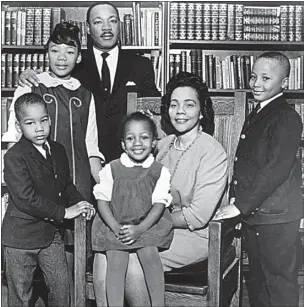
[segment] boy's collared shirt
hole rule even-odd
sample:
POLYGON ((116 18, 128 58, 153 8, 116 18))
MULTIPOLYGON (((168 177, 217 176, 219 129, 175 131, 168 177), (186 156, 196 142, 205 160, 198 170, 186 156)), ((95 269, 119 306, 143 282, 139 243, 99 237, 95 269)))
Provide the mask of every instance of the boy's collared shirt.
MULTIPOLYGON (((46 153, 42 146, 39 146, 33 143, 32 143, 35 148, 42 154, 45 159, 47 158, 46 155, 46 153)), ((50 153, 51 153, 51 149, 49 143, 46 141, 45 143, 48 148, 50 153)))
MULTIPOLYGON (((170 178, 171 178, 169 170, 163 166, 161 170, 161 173, 157 182, 154 190, 152 196, 152 204, 157 203, 163 203, 167 207, 171 204, 172 198, 170 192, 170 178)), ((113 178, 110 164, 107 164, 99 173, 100 183, 94 186, 93 193, 96 199, 107 201, 111 201, 114 182, 113 178)), ((141 163, 136 163, 130 159, 126 153, 123 153, 120 158, 120 162, 126 167, 131 168, 131 167, 140 166, 144 168, 149 168, 153 163, 155 159, 151 153, 146 160, 141 163)))
POLYGON ((283 95, 283 92, 280 92, 280 93, 274 96, 267 100, 260 102, 260 108, 257 113, 258 113, 267 105, 272 101, 279 97, 283 95))

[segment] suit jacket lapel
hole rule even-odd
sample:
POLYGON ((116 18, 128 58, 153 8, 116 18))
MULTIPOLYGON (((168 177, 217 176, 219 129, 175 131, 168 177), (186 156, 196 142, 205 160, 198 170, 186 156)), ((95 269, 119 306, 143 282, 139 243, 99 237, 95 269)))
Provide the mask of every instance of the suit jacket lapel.
POLYGON ((248 127, 244 127, 246 131, 249 128, 254 125, 258 122, 263 118, 269 114, 274 109, 278 107, 280 103, 281 104, 284 103, 285 99, 284 101, 283 96, 281 96, 276 99, 272 101, 268 104, 255 115, 247 126, 248 127))
POLYGON ((44 165, 53 172, 54 169, 52 164, 49 163, 39 151, 35 148, 33 144, 24 137, 22 136, 21 140, 20 141, 22 145, 23 150, 27 151, 28 155, 32 157, 33 159, 37 160, 44 165))

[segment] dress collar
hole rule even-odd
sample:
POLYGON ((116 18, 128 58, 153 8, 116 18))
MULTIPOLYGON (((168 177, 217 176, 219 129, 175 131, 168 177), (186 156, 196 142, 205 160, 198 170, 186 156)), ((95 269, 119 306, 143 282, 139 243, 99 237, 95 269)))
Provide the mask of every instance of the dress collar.
POLYGON ((141 163, 136 163, 130 159, 128 155, 126 153, 122 153, 121 157, 120 158, 120 162, 126 167, 131 167, 140 166, 144 168, 148 168, 153 164, 154 160, 154 158, 152 154, 149 155, 146 159, 146 160, 141 163))
POLYGON ((41 83, 42 83, 47 87, 56 87, 60 85, 64 86, 66 89, 71 90, 76 90, 81 86, 80 82, 76 79, 72 77, 66 80, 64 79, 58 79, 51 76, 50 75, 48 72, 44 72, 40 74, 39 73, 38 77, 41 83))

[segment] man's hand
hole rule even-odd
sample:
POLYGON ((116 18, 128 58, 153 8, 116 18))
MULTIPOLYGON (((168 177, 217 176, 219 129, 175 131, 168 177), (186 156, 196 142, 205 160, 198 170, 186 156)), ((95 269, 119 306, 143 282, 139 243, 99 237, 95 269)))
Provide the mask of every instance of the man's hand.
POLYGON ((119 235, 119 240, 123 243, 129 245, 134 243, 142 233, 141 229, 139 225, 123 225, 120 230, 119 235))
POLYGON ((27 86, 32 87, 33 85, 36 87, 38 86, 39 80, 37 76, 37 74, 41 73, 43 71, 40 69, 34 70, 30 69, 26 69, 24 72, 23 71, 19 77, 18 85, 22 87, 27 86))
POLYGON ((88 220, 90 220, 95 214, 95 210, 92 204, 89 203, 85 201, 82 201, 68 208, 66 208, 66 210, 64 218, 67 219, 72 219, 80 215, 81 214, 88 220))
POLYGON ((235 217, 241 214, 241 213, 237 207, 235 205, 231 204, 229 205, 224 207, 218 210, 215 215, 213 219, 214 220, 228 219, 231 218, 235 217))

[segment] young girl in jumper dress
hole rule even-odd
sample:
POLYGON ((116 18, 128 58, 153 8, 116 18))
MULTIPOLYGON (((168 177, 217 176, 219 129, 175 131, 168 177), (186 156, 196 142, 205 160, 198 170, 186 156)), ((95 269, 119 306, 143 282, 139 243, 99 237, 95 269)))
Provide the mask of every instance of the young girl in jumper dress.
POLYGON ((138 111, 128 116, 123 125, 122 147, 125 151, 120 158, 106 165, 103 170, 99 173, 100 181, 94 188, 94 194, 97 200, 98 212, 93 222, 92 235, 93 250, 106 253, 108 263, 106 281, 106 292, 109 306, 123 306, 124 298, 124 281, 129 259, 129 253, 136 252, 143 268, 152 306, 164 306, 164 276, 161 262, 159 257, 158 250, 169 249, 173 236, 173 224, 166 208, 170 202, 170 175, 168 169, 155 160, 151 153, 156 144, 156 126, 150 118, 138 111))

